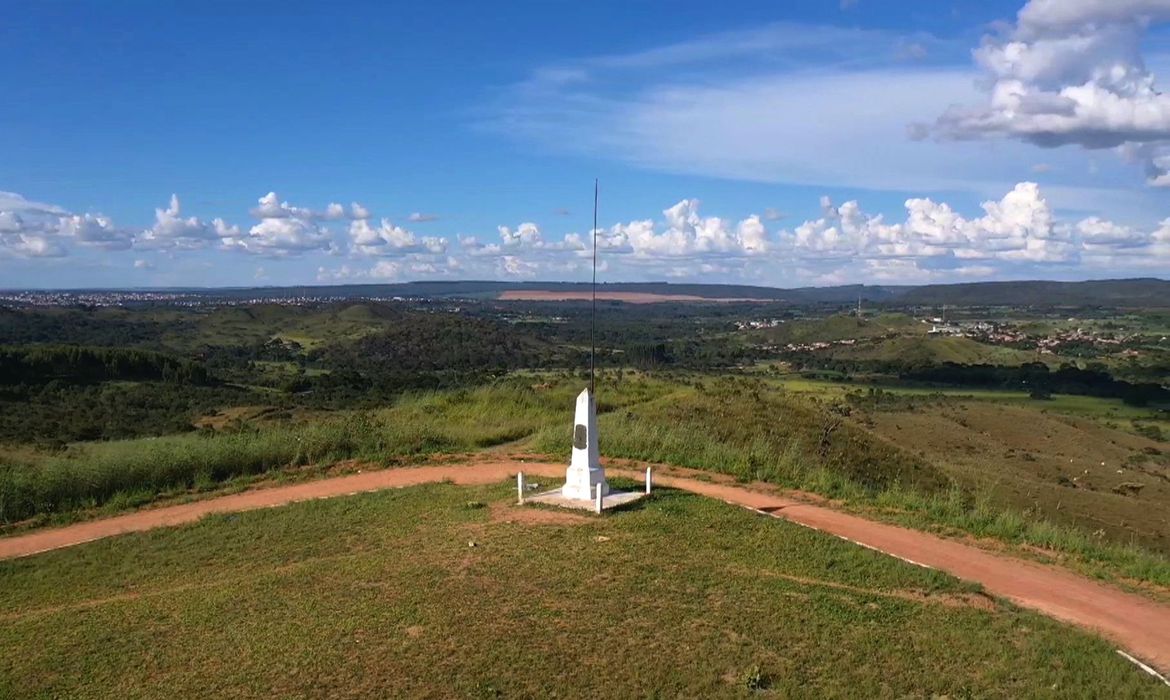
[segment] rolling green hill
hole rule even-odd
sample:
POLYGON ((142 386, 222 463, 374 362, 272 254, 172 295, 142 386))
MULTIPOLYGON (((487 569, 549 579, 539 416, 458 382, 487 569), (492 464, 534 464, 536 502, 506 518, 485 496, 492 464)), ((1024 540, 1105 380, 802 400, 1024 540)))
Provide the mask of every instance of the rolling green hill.
POLYGON ((903 333, 917 335, 925 334, 927 328, 906 314, 898 313, 883 313, 873 317, 858 319, 854 316, 845 314, 837 314, 823 318, 794 320, 760 331, 760 335, 770 343, 795 343, 828 342, 849 339, 881 337, 893 333, 903 333))
POLYGON ((895 560, 828 535, 696 496, 663 490, 634 509, 601 518, 513 506, 512 484, 472 488, 438 484, 208 518, 194 525, 133 534, 0 564, 0 645, 16 652, 0 655, 0 696, 159 698, 218 696, 247 698, 432 696, 487 697, 1010 696, 1154 697, 1160 686, 1090 634, 988 598, 950 576, 895 560))
POLYGON ((911 364, 935 364, 947 362, 962 364, 986 364, 1017 365, 1042 359, 1034 352, 984 344, 967 337, 919 336, 899 336, 847 346, 837 346, 832 349, 832 356, 840 359, 886 361, 898 361, 911 364))
POLYGON ((972 306, 1018 306, 1022 305, 1048 307, 1055 306, 1142 306, 1170 307, 1170 281, 1147 278, 1140 279, 1102 280, 1075 282, 1036 281, 970 283, 946 285, 931 285, 908 288, 897 300, 908 304, 972 306))

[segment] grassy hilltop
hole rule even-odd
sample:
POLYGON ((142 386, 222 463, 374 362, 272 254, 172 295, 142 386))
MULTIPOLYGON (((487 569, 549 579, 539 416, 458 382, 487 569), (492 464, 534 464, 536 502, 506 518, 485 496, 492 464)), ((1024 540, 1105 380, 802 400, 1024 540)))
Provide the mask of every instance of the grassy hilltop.
POLYGON ((831 537, 699 497, 664 490, 635 510, 603 518, 511 506, 511 488, 507 484, 482 489, 437 485, 211 518, 191 527, 134 535, 0 565, 0 644, 25 651, 0 658, 0 695, 159 697, 225 694, 240 697, 413 695, 479 697, 570 695, 613 697, 650 694, 740 698, 753 693, 886 696, 921 695, 1153 695, 1157 682, 1135 671, 1104 642, 1031 613, 993 602, 952 578, 896 561, 831 537))
MULTIPOLYGON (((990 445, 957 453, 930 439, 962 436, 951 426, 924 424, 919 432, 909 427, 949 405, 943 416, 991 404, 928 396, 873 403, 840 387, 840 399, 809 393, 758 379, 662 379, 603 374, 600 427, 605 456, 694 467, 819 493, 915 526, 949 528, 1044 547, 1099 571, 1170 586, 1170 562, 1163 556, 1170 530, 1161 511, 1146 504, 1170 501, 1170 493, 1157 479, 1138 499, 1109 490, 1132 477, 1095 475, 1096 488, 1071 488, 1052 476, 1052 462, 1038 461, 1027 451, 999 453, 990 445), (979 462, 993 454, 1000 458, 989 468, 979 462)), ((157 500, 243 487, 257 480, 308 478, 339 461, 356 460, 388 466, 437 454, 472 451, 500 445, 562 457, 567 443, 565 414, 581 384, 576 379, 533 376, 477 388, 411 395, 384 409, 346 412, 260 413, 246 422, 238 418, 198 432, 157 438, 77 444, 62 452, 10 451, 0 474, 0 517, 19 526, 126 509, 157 500)), ((1094 429, 1113 443, 1087 439, 1077 457, 1085 464, 1101 455, 1158 474, 1167 468, 1167 455, 1148 439, 1103 426, 1094 429)), ((1065 428, 1070 418, 1035 414, 1049 430, 1065 428)))

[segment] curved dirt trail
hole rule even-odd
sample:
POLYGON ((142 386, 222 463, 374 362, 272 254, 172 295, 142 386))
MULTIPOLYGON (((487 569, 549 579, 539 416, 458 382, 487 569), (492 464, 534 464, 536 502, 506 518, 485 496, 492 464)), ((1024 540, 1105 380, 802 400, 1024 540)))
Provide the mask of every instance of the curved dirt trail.
MULTIPOLYGON (((718 499, 811 527, 920 565, 932 567, 983 585, 988 592, 1058 619, 1098 631, 1164 673, 1170 671, 1170 607, 1063 570, 993 552, 919 531, 876 522, 825 507, 735 485, 715 483, 685 477, 657 475, 655 483, 718 499)), ((193 522, 206 515, 279 506, 289 503, 449 480, 463 485, 496 483, 519 472, 553 478, 563 476, 564 465, 506 460, 459 465, 441 465, 387 469, 285 486, 272 487, 180 505, 166 507, 0 539, 0 559, 21 557, 115 535, 193 522)), ((637 477, 636 473, 610 468, 614 475, 637 477)))

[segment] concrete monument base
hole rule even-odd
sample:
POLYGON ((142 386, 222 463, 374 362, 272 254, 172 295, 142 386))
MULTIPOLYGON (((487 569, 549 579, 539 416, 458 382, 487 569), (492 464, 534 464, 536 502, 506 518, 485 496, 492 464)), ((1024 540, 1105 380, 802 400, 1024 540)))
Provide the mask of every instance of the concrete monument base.
POLYGON ((531 496, 526 495, 525 479, 522 473, 517 475, 518 499, 520 503, 534 502, 601 513, 605 510, 619 507, 642 498, 650 493, 650 470, 647 468, 645 492, 612 492, 599 459, 596 406, 592 391, 587 388, 580 393, 576 400, 571 457, 564 484, 561 488, 531 496))
MULTIPOLYGON (((524 503, 538 503, 566 508, 590 511, 596 512, 596 501, 565 497, 561 489, 557 489, 538 494, 524 497, 524 503)), ((602 497, 602 511, 618 508, 638 500, 648 495, 643 492, 625 492, 611 491, 602 497)))

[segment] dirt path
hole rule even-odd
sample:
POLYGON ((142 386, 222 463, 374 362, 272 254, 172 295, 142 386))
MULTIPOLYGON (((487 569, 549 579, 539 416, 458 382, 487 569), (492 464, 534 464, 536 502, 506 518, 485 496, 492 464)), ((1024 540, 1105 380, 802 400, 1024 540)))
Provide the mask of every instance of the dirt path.
MULTIPOLYGON (((663 475, 655 483, 715 498, 820 530, 917 564, 937 568, 967 580, 978 582, 990 593, 1061 620, 1098 631, 1164 673, 1170 672, 1170 607, 1060 569, 988 551, 918 531, 872 521, 828 508, 731 484, 708 482, 686 477, 663 475)), ((460 465, 441 465, 381 470, 291 485, 272 487, 180 505, 166 507, 0 539, 0 559, 20 557, 120 534, 193 522, 206 515, 279 506, 288 503, 448 480, 464 485, 496 483, 522 471, 530 475, 555 478, 563 476, 564 465, 506 460, 460 465)), ((635 473, 612 468, 613 474, 636 477, 635 473)))

